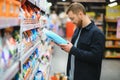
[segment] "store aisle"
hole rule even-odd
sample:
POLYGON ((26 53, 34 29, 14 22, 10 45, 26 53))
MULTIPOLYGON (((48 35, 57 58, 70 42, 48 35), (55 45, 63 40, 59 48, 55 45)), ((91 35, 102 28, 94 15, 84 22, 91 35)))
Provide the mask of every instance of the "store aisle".
POLYGON ((60 49, 60 46, 59 48, 56 44, 54 47, 53 56, 52 54, 51 68, 50 74, 53 75, 55 73, 64 73, 65 75, 66 71, 66 67, 67 63, 68 55, 67 53, 60 49))
MULTIPOLYGON (((105 59, 103 60, 102 69, 101 80, 120 80, 120 60, 115 60, 105 59)), ((53 57, 51 67, 51 71, 50 72, 52 76, 54 73, 65 73, 66 69, 66 65, 68 56, 68 54, 63 51, 57 46, 55 46, 54 49, 53 57)))
POLYGON ((105 60, 107 59, 103 60, 102 69, 101 80, 120 80, 120 60, 115 60, 109 59, 105 60))

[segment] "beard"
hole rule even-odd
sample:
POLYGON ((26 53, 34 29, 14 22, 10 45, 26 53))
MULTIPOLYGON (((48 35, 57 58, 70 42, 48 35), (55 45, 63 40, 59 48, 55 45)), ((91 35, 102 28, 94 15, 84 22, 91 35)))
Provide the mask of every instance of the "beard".
POLYGON ((77 24, 76 24, 78 28, 81 28, 82 26, 82 20, 80 18, 77 24))

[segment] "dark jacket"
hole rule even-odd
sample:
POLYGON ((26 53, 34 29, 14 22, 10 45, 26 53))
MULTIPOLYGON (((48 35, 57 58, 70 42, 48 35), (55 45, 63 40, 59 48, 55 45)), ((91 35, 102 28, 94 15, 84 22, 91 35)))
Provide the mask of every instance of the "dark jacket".
MULTIPOLYGON (((92 23, 89 24, 89 25, 82 29, 80 37, 77 44, 77 48, 73 46, 70 51, 69 54, 67 68, 67 74, 69 77, 70 62, 71 54, 75 56, 75 67, 74 76, 74 80, 100 80, 101 67, 102 59, 104 52, 105 41, 105 37, 102 31, 100 31, 96 25, 92 22, 92 23)), ((72 41, 70 41, 74 44, 75 41, 79 32, 80 28, 76 28, 76 29, 72 38, 72 41)))

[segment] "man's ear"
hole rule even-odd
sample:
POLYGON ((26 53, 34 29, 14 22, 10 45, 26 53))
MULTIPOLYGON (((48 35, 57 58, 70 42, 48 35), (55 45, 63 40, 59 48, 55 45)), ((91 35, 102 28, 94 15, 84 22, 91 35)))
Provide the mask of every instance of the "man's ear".
POLYGON ((80 11, 79 11, 78 15, 79 15, 81 19, 83 14, 81 11, 80 11))

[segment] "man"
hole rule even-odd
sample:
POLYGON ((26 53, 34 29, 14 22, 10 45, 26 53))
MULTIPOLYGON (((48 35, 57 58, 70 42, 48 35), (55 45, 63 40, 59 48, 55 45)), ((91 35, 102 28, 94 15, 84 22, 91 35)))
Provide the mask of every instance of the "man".
POLYGON ((63 50, 69 53, 67 68, 67 72, 68 80, 100 80, 101 66, 102 60, 102 56, 104 52, 105 38, 103 32, 99 30, 97 26, 95 25, 93 21, 90 20, 86 14, 86 11, 83 5, 79 3, 74 3, 70 5, 67 11, 68 16, 71 20, 77 27, 72 38, 71 42, 67 42, 69 43, 64 45, 63 44, 59 45, 63 50))

